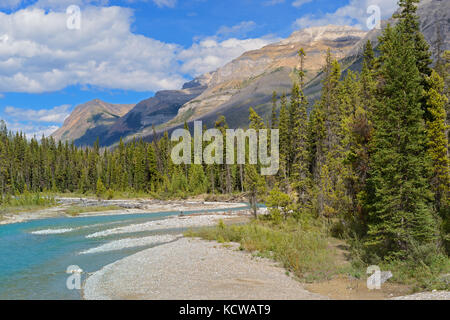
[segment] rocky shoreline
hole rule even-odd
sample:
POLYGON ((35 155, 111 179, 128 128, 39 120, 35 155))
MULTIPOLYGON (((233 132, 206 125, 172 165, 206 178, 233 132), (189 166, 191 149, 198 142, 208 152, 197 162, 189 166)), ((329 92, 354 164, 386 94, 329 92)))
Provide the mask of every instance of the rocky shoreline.
POLYGON ((172 242, 145 250, 106 266, 89 277, 84 284, 83 298, 89 300, 129 299, 162 300, 172 299, 181 300, 269 300, 277 299, 284 300, 305 300, 328 299, 323 296, 309 292, 303 288, 302 284, 286 274, 286 271, 271 260, 254 257, 238 249, 240 245, 236 244, 221 245, 215 242, 186 238, 181 238, 172 242))
MULTIPOLYGON (((332 292, 316 293, 307 290, 303 284, 289 275, 286 270, 271 260, 253 256, 246 252, 239 250, 239 244, 233 243, 224 245, 216 242, 182 237, 177 237, 173 241, 142 251, 106 266, 90 275, 84 283, 82 297, 86 300, 218 300, 325 300, 330 298, 332 292)), ((450 300, 450 291, 433 291, 395 297, 388 297, 382 298, 375 296, 369 299, 415 300, 450 300)))
POLYGON ((88 212, 84 212, 76 215, 76 217, 127 214, 152 213, 161 212, 179 212, 181 213, 191 211, 214 210, 221 210, 234 209, 248 206, 244 203, 226 202, 212 202, 197 200, 157 200, 153 199, 145 200, 141 199, 131 200, 100 200, 89 198, 73 198, 63 197, 55 199, 59 204, 54 207, 44 209, 30 212, 3 214, 0 221, 0 225, 6 224, 26 222, 32 220, 57 217, 73 217, 64 211, 73 206, 87 207, 103 207, 116 206, 121 209, 116 210, 112 210, 88 212))

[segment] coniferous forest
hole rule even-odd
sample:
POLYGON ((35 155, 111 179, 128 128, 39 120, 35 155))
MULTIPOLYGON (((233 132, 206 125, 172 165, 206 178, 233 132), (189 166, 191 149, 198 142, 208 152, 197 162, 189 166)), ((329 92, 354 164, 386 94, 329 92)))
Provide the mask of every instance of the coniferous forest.
MULTIPOLYGON (((27 192, 94 193, 101 197, 112 197, 115 192, 136 191, 163 197, 183 197, 204 194, 244 194, 254 207, 258 201, 266 203, 273 219, 300 219, 305 216, 326 221, 338 234, 347 238, 365 263, 400 260, 413 256, 423 260, 447 257, 450 247, 450 198, 448 97, 450 52, 446 52, 433 64, 429 47, 420 31, 414 0, 400 0, 399 23, 385 28, 377 49, 369 42, 365 45, 362 72, 343 72, 337 60, 328 52, 324 60, 321 98, 311 106, 303 92, 305 72, 302 68, 298 69, 300 82, 294 84, 290 93, 273 93, 272 117, 266 121, 253 110, 249 109, 249 127, 255 129, 280 129, 280 169, 276 176, 260 176, 259 165, 173 164, 170 157, 173 144, 167 132, 155 138, 151 143, 137 140, 127 143, 121 142, 112 149, 100 148, 98 142, 92 147, 81 148, 69 143, 55 142, 53 138, 27 139, 22 133, 10 133, 3 123, 0 129, 0 201, 5 202, 12 196, 27 192)), ((227 122, 222 115, 214 126, 226 136, 227 122)), ((300 65, 308 58, 301 49, 299 55, 300 65)))

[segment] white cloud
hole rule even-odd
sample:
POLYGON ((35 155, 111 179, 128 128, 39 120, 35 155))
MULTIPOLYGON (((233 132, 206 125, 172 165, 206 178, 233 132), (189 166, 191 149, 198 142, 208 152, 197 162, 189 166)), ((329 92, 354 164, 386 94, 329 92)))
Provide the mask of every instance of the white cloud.
POLYGON ((18 108, 10 106, 4 108, 3 113, 3 117, 5 118, 8 130, 15 132, 20 131, 26 134, 28 138, 36 137, 39 138, 43 135, 48 136, 59 128, 59 127, 70 114, 71 105, 60 105, 62 106, 57 106, 50 109, 40 109, 36 110, 32 109, 18 108))
POLYGON ((165 6, 171 8, 175 7, 176 3, 176 0, 153 0, 154 3, 159 7, 163 7, 165 6))
POLYGON ((308 3, 312 2, 314 0, 296 0, 291 4, 295 7, 299 8, 305 4, 308 3))
POLYGON ((14 9, 18 8, 21 4, 30 5, 33 7, 49 9, 64 9, 71 5, 77 5, 81 6, 88 5, 107 5, 109 2, 109 0, 37 0, 33 2, 32 0, 0 0, 0 8, 9 9, 14 9))
POLYGON ((179 57, 181 60, 185 61, 181 68, 182 72, 195 75, 195 76, 214 70, 223 65, 247 51, 258 49, 270 43, 272 43, 278 40, 277 38, 259 38, 242 40, 233 38, 222 41, 218 41, 214 36, 195 43, 190 48, 180 52, 179 57))
MULTIPOLYGON (((56 10, 64 9, 71 5, 76 5, 80 6, 93 5, 105 6, 109 4, 111 0, 37 0, 31 5, 36 8, 53 9, 58 9, 56 10)), ((9 9, 15 9, 22 4, 30 4, 31 0, 0 0, 0 8, 9 9)), ((150 1, 154 3, 159 7, 165 7, 174 8, 178 0, 126 0, 130 3, 141 2, 146 2, 150 1)))
POLYGON ((73 84, 90 85, 106 88, 151 91, 179 87, 185 80, 178 72, 177 53, 182 49, 178 45, 165 43, 139 35, 133 34, 130 30, 132 11, 126 8, 114 7, 87 7, 82 11, 81 30, 70 30, 66 27, 67 15, 63 12, 46 12, 42 9, 32 8, 23 9, 10 14, 0 13, 0 35, 7 35, 7 40, 0 43, 0 92, 30 92, 35 93, 59 90, 73 84))
POLYGON ((257 24, 253 21, 244 21, 233 26, 221 26, 214 36, 197 39, 190 48, 182 50, 177 56, 183 62, 181 66, 181 72, 195 76, 215 70, 241 55, 245 52, 262 48, 262 47, 280 40, 280 39, 272 35, 268 35, 260 38, 255 38, 239 39, 236 37, 244 37, 250 31, 256 28, 257 24))
POLYGON ((244 21, 236 25, 230 27, 226 26, 221 26, 215 35, 222 36, 236 35, 239 36, 244 35, 248 32, 256 28, 256 23, 253 21, 244 21))
POLYGON ((0 52, 0 92, 21 92, 36 93, 57 91, 71 85, 91 86, 109 89, 117 89, 141 91, 155 91, 163 89, 179 89, 189 77, 212 71, 249 50, 257 49, 273 41, 274 38, 260 38, 240 40, 235 38, 223 39, 249 30, 255 26, 254 22, 246 21, 231 27, 222 27, 214 37, 195 41, 191 47, 184 48, 176 44, 170 44, 132 33, 130 29, 133 13, 130 9, 119 7, 99 7, 89 6, 82 9, 81 30, 70 30, 66 27, 67 17, 65 12, 47 11, 37 8, 27 8, 8 14, 0 12, 0 52))
POLYGON ((29 121, 45 123, 63 123, 65 119, 69 116, 71 105, 60 105, 62 106, 57 106, 50 109, 37 109, 39 110, 18 108, 10 106, 5 107, 4 112, 9 118, 18 121, 29 121))
POLYGON ((0 1, 0 8, 9 9, 13 9, 19 6, 23 1, 24 0, 4 0, 0 1))
POLYGON ((371 15, 367 13, 367 8, 371 5, 376 5, 380 7, 382 19, 387 19, 394 13, 398 6, 397 4, 397 0, 350 0, 349 4, 340 8, 332 13, 327 13, 321 16, 313 15, 307 15, 295 20, 294 27, 302 29, 309 27, 334 24, 332 25, 352 25, 366 30, 366 24, 367 18, 371 15))
POLYGON ((53 132, 60 128, 55 125, 44 125, 29 123, 22 123, 5 121, 8 131, 17 132, 22 132, 26 134, 27 138, 31 139, 33 137, 40 139, 42 135, 46 136, 50 136, 53 132))

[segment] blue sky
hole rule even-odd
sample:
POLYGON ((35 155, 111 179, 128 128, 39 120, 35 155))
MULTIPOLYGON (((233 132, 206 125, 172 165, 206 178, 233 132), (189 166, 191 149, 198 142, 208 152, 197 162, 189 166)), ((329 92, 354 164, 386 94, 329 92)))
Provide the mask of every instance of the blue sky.
POLYGON ((256 49, 290 35, 293 31, 307 27, 331 24, 360 26, 364 30, 368 16, 367 9, 372 3, 380 7, 382 18, 389 17, 396 8, 396 0, 229 0, 225 1, 211 0, 1 0, 0 5, 0 118, 6 121, 10 129, 23 131, 30 135, 49 134, 60 125, 76 105, 97 98, 113 103, 136 103, 153 95, 155 91, 163 89, 178 89, 186 81, 206 72, 212 71, 249 50, 256 49), (67 21, 70 17, 65 10, 73 4, 80 8, 80 28, 68 28, 67 21))

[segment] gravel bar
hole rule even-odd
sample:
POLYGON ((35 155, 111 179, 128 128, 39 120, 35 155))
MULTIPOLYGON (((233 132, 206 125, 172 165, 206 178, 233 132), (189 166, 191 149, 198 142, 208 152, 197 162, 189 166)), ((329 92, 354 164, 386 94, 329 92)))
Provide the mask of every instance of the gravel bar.
POLYGON ((287 275, 285 270, 268 259, 257 258, 245 252, 238 250, 239 245, 233 244, 229 247, 213 242, 188 238, 182 238, 176 241, 145 250, 106 266, 89 277, 84 284, 83 297, 88 300, 127 299, 162 300, 186 300, 190 299, 199 300, 306 300, 327 299, 326 297, 306 291, 301 283, 287 275))

